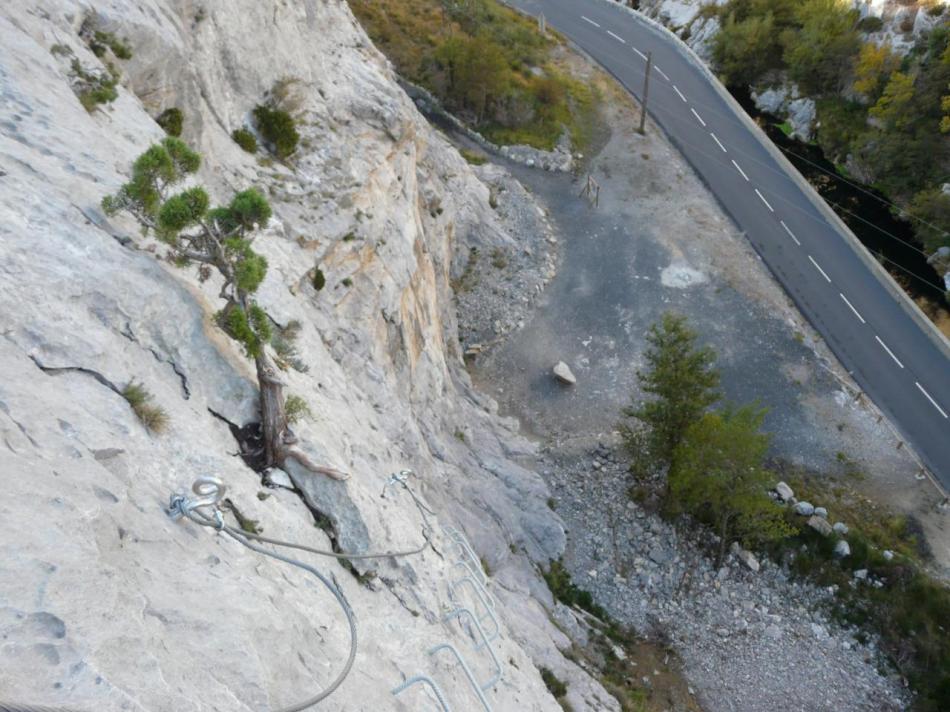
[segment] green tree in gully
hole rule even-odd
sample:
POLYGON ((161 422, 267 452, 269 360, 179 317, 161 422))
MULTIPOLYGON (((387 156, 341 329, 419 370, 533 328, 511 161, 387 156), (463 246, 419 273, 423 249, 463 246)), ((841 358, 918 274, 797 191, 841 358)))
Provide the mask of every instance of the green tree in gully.
POLYGON ((291 457, 309 470, 337 478, 344 478, 345 474, 312 463, 289 428, 282 381, 267 348, 271 338, 270 320, 253 297, 267 272, 267 260, 253 249, 254 240, 271 216, 271 208, 266 198, 253 188, 235 194, 227 205, 211 208, 208 193, 200 185, 173 192, 189 176, 198 170, 202 158, 182 141, 169 136, 140 155, 133 163, 130 180, 113 195, 106 196, 102 202, 103 210, 111 216, 123 210, 134 217, 146 232, 150 231, 171 248, 171 257, 180 265, 197 264, 200 281, 205 281, 216 271, 222 279, 219 296, 224 305, 217 321, 229 335, 242 344, 247 355, 255 361, 259 389, 265 466, 281 466, 291 457))
POLYGON ((714 367, 715 353, 710 347, 697 345, 697 334, 688 326, 684 316, 666 312, 660 323, 652 325, 647 338, 646 369, 637 374, 643 391, 652 398, 624 408, 621 413, 628 420, 620 425, 623 439, 628 450, 639 462, 646 453, 646 461, 655 466, 671 465, 675 452, 690 426, 699 420, 710 406, 719 400, 719 373, 714 367))
POLYGON ((780 508, 766 494, 774 480, 763 465, 770 438, 760 430, 766 412, 751 405, 736 409, 726 408, 719 412, 707 413, 689 426, 677 447, 668 478, 669 506, 673 512, 686 511, 712 528, 719 538, 717 561, 721 563, 730 544, 737 540, 748 546, 781 539, 793 533, 780 508))

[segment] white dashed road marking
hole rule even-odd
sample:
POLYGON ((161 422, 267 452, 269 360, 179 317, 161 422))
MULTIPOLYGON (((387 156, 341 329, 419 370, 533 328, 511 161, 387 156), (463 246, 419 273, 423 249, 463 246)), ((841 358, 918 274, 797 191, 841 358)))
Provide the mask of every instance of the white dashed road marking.
POLYGON ((656 65, 654 65, 654 66, 656 70, 666 81, 670 81, 670 79, 660 67, 656 65))
POLYGON ((903 370, 904 366, 901 362, 882 340, 878 336, 874 336, 878 342, 898 365, 903 370))
POLYGON ((582 19, 587 22, 596 27, 600 28, 602 26, 590 19, 585 16, 581 16, 582 19))
POLYGON ((695 109, 691 108, 691 111, 697 119, 702 125, 704 128, 706 125, 706 123, 702 118, 696 111, 695 109))
POLYGON ((614 33, 608 29, 607 33, 615 39, 621 42, 622 43, 626 44, 625 40, 614 33))
POLYGON ((758 189, 756 187, 755 191, 758 196, 770 211, 774 213, 774 209, 758 189))
POLYGON ((749 181, 748 177, 736 161, 733 158, 732 162, 733 164, 740 173, 745 180, 749 181))
POLYGON ((639 50, 637 48, 633 47, 633 51, 636 52, 645 62, 647 59, 647 55, 644 54, 639 50))
POLYGON ((682 100, 684 103, 688 101, 686 98, 678 88, 676 85, 673 85, 673 89, 682 100))
POLYGON ((920 383, 915 381, 916 386, 945 419, 950 418, 946 412, 937 403, 930 395, 921 385, 920 383))
POLYGON ((809 254, 808 258, 816 268, 829 283, 832 282, 828 276, 816 261, 809 254))
POLYGON ((787 225, 782 221, 780 221, 782 226, 788 234, 799 247, 801 244, 797 238, 787 225))
POLYGON ((721 149, 723 152, 727 152, 727 149, 725 147, 714 133, 710 133, 710 134, 716 143, 721 149))
POLYGON ((844 301, 854 314, 861 322, 863 324, 867 323, 862 316, 846 297, 843 294, 839 293, 839 295, 843 301, 844 301))

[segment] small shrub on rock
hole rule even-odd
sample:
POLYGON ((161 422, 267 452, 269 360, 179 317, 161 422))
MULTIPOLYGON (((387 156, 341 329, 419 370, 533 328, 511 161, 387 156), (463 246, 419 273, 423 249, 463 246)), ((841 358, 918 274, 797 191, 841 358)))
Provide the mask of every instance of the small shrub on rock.
POLYGON ((165 110, 156 118, 156 122, 168 135, 176 137, 181 135, 183 124, 183 113, 178 107, 172 107, 165 110))
POLYGON ((255 107, 253 114, 257 128, 269 150, 277 157, 283 159, 289 157, 297 148, 300 138, 294 119, 287 111, 262 104, 255 107))
POLYGON ((73 89, 84 108, 91 113, 100 104, 110 103, 118 97, 117 87, 118 75, 114 70, 107 74, 93 71, 87 71, 81 64, 78 59, 72 59, 70 74, 73 80, 73 89))
POLYGON ((244 151, 252 154, 256 152, 258 148, 256 136, 249 130, 243 127, 234 130, 231 135, 232 138, 244 151))
POLYGON ((152 394, 141 384, 131 380, 123 390, 121 394, 129 404, 136 416, 148 430, 157 433, 164 431, 168 423, 168 415, 161 407, 152 403, 152 394))
POLYGON ((318 266, 314 271, 312 282, 314 289, 319 292, 325 287, 326 283, 326 278, 324 273, 318 266))
POLYGON ((567 685, 561 680, 549 669, 542 666, 539 670, 541 677, 549 692, 557 699, 564 697, 567 693, 567 685))
POLYGON ((285 414, 288 422, 292 424, 304 419, 308 419, 312 417, 312 413, 306 401, 301 397, 295 394, 291 394, 287 396, 285 404, 285 414))

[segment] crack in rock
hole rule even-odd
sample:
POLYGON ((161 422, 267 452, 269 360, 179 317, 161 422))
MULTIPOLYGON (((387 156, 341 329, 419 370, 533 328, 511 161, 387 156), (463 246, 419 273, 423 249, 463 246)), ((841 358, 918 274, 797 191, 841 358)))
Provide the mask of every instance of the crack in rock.
POLYGON ((52 367, 44 365, 34 354, 29 357, 40 370, 49 375, 57 375, 69 372, 76 372, 85 374, 91 376, 100 383, 124 398, 122 390, 116 386, 113 382, 97 371, 85 367, 77 366, 52 367))

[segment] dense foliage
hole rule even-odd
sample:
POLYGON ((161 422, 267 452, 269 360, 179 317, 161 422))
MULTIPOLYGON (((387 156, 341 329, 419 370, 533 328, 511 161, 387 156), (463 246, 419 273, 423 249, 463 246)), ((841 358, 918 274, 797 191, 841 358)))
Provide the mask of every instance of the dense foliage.
POLYGON ((632 404, 621 412, 629 420, 621 425, 621 432, 632 455, 641 456, 645 450, 652 465, 670 465, 688 429, 700 420, 707 409, 719 400, 719 375, 713 366, 715 355, 711 348, 697 346, 697 334, 690 329, 682 315, 666 313, 659 324, 652 325, 648 335, 648 348, 645 354, 646 369, 638 372, 641 388, 651 398, 632 404))
POLYGON ((248 153, 256 153, 258 147, 255 135, 249 130, 243 127, 234 130, 232 133, 232 138, 238 145, 243 150, 248 153))
POLYGON ((935 3, 927 12, 943 18, 933 30, 922 36, 908 57, 899 57, 888 48, 869 41, 867 33, 881 30, 881 21, 871 17, 860 20, 850 1, 837 0, 731 0, 717 10, 723 25, 713 45, 714 62, 726 82, 734 85, 765 84, 774 78, 771 72, 782 71, 818 102, 818 142, 828 158, 867 178, 911 216, 918 237, 930 252, 950 243, 950 197, 939 189, 949 179, 950 145, 945 134, 950 128, 950 11, 935 3))
POLYGON ((264 103, 255 107, 252 113, 258 130, 266 146, 277 157, 283 159, 289 157, 296 149, 300 139, 294 119, 288 111, 264 103))
POLYGON ((169 136, 140 155, 133 164, 131 178, 116 194, 104 197, 102 207, 110 216, 122 210, 133 215, 146 230, 151 230, 172 249, 170 257, 179 264, 197 263, 200 267, 199 276, 203 281, 209 277, 212 268, 224 279, 220 293, 227 305, 219 316, 219 323, 229 335, 241 342, 249 356, 256 358, 272 336, 269 321, 263 310, 254 303, 253 296, 266 274, 267 260, 251 248, 253 236, 271 217, 271 208, 264 196, 253 188, 237 193, 228 205, 211 208, 209 197, 203 187, 195 186, 171 194, 172 189, 198 170, 201 157, 179 139, 169 136))
POLYGON ((169 136, 180 137, 183 127, 183 112, 178 107, 169 107, 156 117, 156 122, 169 136))
POLYGON ((583 149, 591 136, 596 98, 593 88, 570 77, 552 61, 556 38, 541 35, 536 23, 492 0, 351 0, 351 7, 373 39, 407 79, 432 91, 451 111, 459 115, 492 140, 502 144, 523 143, 551 150, 565 129, 569 130, 574 146, 583 149))

